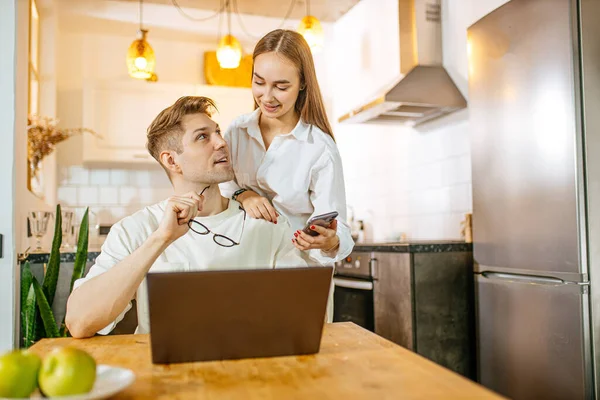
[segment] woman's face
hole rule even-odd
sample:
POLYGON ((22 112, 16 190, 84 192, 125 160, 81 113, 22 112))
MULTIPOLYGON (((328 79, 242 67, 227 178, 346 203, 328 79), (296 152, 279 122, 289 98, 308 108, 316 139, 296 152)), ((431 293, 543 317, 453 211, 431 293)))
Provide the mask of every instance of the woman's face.
POLYGON ((252 90, 254 98, 260 108, 263 115, 269 118, 281 118, 289 112, 294 112, 294 108, 301 85, 298 71, 293 63, 284 57, 273 52, 268 52, 257 56, 254 61, 254 71, 252 83, 252 90))

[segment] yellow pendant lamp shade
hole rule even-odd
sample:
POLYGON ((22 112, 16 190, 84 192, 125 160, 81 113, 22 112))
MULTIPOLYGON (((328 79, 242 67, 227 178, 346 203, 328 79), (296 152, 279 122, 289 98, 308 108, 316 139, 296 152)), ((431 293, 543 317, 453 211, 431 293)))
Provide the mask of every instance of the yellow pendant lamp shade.
POLYGON ((306 41, 313 52, 318 52, 323 48, 324 40, 324 36, 322 27, 320 21, 316 18, 310 15, 307 15, 302 19, 297 31, 302 35, 306 41))
POLYGON ((241 45, 237 39, 233 36, 228 34, 223 37, 220 41, 216 54, 218 62, 221 68, 226 69, 234 69, 239 67, 242 55, 242 49, 241 45))
POLYGON ((148 79, 154 76, 155 62, 155 57, 153 49, 146 40, 147 30, 140 30, 138 33, 138 39, 133 42, 128 49, 127 58, 127 64, 129 75, 134 78, 139 79, 148 79))

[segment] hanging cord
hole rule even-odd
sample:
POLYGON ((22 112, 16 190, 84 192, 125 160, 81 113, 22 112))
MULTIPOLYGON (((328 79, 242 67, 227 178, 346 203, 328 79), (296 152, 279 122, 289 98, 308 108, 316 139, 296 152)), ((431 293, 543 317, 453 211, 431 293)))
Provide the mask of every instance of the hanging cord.
POLYGON ((310 0, 306 0, 306 6, 307 14, 305 15, 309 16, 311 15, 310 12, 310 0))
POLYGON ((223 1, 220 1, 220 6, 218 10, 212 15, 208 17, 199 18, 191 16, 184 11, 183 10, 179 5, 177 1, 178 0, 171 0, 172 3, 176 8, 181 15, 190 20, 198 22, 205 21, 212 19, 218 16, 222 13, 225 8, 223 1))
MULTIPOLYGON (((217 42, 219 44, 222 37, 221 29, 222 23, 222 13, 219 13, 218 18, 219 16, 218 23, 218 30, 217 35, 218 33, 217 42)), ((225 1, 227 0, 220 0, 221 5, 221 9, 223 9, 224 8, 226 4, 225 1)))
MULTIPOLYGON (((264 35, 255 35, 249 32, 248 31, 245 26, 240 15, 237 4, 237 0, 233 0, 233 5, 236 17, 241 28, 244 33, 251 38, 256 40, 260 39, 264 35)), ((291 0, 290 5, 284 18, 276 29, 281 29, 289 18, 296 4, 296 0, 291 0)))
POLYGON ((227 13, 227 34, 230 35, 231 35, 231 3, 230 5, 231 0, 224 0, 226 1, 227 13))
POLYGON ((143 0, 140 0, 139 5, 140 24, 140 31, 144 30, 143 29, 143 25, 142 23, 143 17, 143 0))

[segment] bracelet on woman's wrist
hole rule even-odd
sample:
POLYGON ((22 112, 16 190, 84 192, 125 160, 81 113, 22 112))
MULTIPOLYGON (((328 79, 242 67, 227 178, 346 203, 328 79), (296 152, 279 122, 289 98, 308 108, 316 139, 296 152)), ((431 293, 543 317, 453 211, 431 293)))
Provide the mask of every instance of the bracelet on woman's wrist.
POLYGON ((248 190, 243 188, 238 190, 232 195, 232 199, 236 201, 237 201, 238 196, 243 193, 247 191, 248 190))
POLYGON ((336 244, 332 247, 330 249, 324 250, 322 250, 326 253, 332 252, 332 251, 337 249, 338 248, 339 248, 340 243, 339 239, 338 239, 336 244))

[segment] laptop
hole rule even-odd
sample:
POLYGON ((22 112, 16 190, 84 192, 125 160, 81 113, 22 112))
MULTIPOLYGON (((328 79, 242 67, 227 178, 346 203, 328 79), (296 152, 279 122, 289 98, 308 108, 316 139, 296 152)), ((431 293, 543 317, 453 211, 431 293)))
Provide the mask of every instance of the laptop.
POLYGON ((333 267, 301 267, 303 268, 260 269, 148 273, 147 280, 152 361, 156 364, 313 354, 319 351, 333 271, 333 267))

